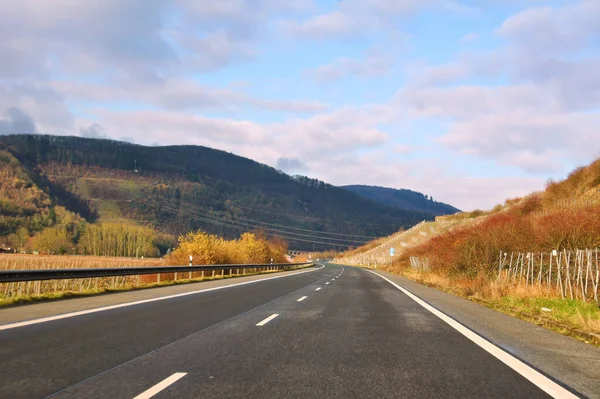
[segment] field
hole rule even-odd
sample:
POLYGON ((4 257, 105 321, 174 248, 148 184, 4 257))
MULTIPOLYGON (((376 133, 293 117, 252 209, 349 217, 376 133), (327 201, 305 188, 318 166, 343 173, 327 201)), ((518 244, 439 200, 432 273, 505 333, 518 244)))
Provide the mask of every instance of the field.
MULTIPOLYGON (((99 291, 149 284, 157 281, 157 275, 148 275, 144 276, 133 276, 113 278, 98 278, 66 280, 51 280, 45 281, 9 283, 0 284, 0 302, 9 303, 19 299, 52 294, 70 292, 70 293, 92 291, 99 291)), ((108 268, 140 266, 160 266, 165 264, 163 259, 151 258, 141 259, 117 257, 71 256, 62 256, 56 255, 52 256, 36 255, 0 254, 0 270, 63 269, 94 268, 108 268)))
MULTIPOLYGON (((23 303, 46 299, 55 299, 79 295, 86 295, 137 288, 143 288, 155 286, 231 277, 236 276, 257 274, 262 272, 258 270, 250 269, 244 271, 233 271, 232 275, 216 271, 206 272, 202 271, 186 273, 167 273, 138 276, 108 277, 98 278, 74 279, 5 283, 0 284, 0 305, 23 303)), ((60 269, 83 268, 111 268, 124 267, 163 266, 167 264, 164 259, 154 258, 146 258, 142 259, 118 257, 73 256, 58 256, 0 254, 0 270, 60 269)))

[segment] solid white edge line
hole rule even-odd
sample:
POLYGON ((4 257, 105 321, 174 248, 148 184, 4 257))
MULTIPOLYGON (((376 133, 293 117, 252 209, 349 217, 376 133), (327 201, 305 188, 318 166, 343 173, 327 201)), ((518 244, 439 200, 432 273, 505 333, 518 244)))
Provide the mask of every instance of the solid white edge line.
POLYGON ((317 291, 321 290, 321 287, 319 287, 314 290, 317 291))
POLYGON ((174 373, 174 374, 142 393, 136 396, 134 399, 148 399, 152 397, 158 393, 174 383, 183 377, 187 375, 187 373, 174 373))
POLYGON ((298 302, 301 302, 307 298, 307 296, 304 296, 300 298, 296 301, 298 302))
POLYGON ((555 398, 578 398, 577 396, 534 369, 474 332, 469 329, 457 321, 430 305, 406 289, 383 276, 368 269, 367 271, 380 277, 391 284, 427 310, 439 318, 487 352, 498 359, 538 387, 551 396, 555 398))
POLYGON ((320 268, 309 270, 300 271, 296 273, 292 273, 284 275, 269 277, 261 279, 217 287, 194 291, 154 298, 152 298, 103 307, 74 312, 52 316, 36 319, 8 324, 4 325, 0 325, 0 331, 42 323, 99 312, 131 306, 159 301, 181 297, 228 288, 241 286, 275 279, 288 277, 316 271, 325 267, 321 266, 320 268))
POLYGON ((279 316, 279 314, 272 314, 272 315, 268 317, 260 322, 255 325, 257 326, 263 326, 272 320, 279 316))

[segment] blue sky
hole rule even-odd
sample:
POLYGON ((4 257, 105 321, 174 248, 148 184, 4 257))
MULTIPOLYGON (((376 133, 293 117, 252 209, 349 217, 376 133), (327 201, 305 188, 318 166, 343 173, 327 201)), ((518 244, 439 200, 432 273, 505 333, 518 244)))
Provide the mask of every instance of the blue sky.
POLYGON ((101 2, 58 0, 0 0, 0 54, 0 134, 34 132, 127 140, 146 145, 193 144, 204 145, 243 155, 294 174, 303 174, 335 184, 368 184, 417 190, 464 209, 489 208, 507 199, 541 189, 549 178, 562 178, 571 170, 600 156, 600 4, 597 0, 552 1, 534 0, 339 0, 219 0, 108 0, 101 2))

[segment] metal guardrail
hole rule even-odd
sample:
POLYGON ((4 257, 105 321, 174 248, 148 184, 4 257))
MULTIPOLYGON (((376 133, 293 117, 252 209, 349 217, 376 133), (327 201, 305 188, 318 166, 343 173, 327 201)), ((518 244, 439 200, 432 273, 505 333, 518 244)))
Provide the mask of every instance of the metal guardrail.
POLYGON ((164 266, 113 268, 63 269, 19 270, 8 270, 0 271, 0 283, 52 280, 103 277, 112 277, 136 275, 147 275, 167 273, 191 272, 250 269, 281 268, 283 271, 288 270, 301 266, 315 265, 311 262, 305 263, 265 264, 204 265, 194 266, 164 266))

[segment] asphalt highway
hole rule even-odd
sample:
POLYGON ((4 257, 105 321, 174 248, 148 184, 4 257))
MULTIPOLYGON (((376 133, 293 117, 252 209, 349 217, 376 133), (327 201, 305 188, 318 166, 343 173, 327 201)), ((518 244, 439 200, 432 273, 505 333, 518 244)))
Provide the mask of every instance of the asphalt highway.
POLYGON ((0 398, 318 398, 533 398, 570 396, 569 391, 498 350, 479 344, 458 326, 453 325, 383 278, 362 269, 329 265, 298 274, 215 290, 0 330, 0 398))

